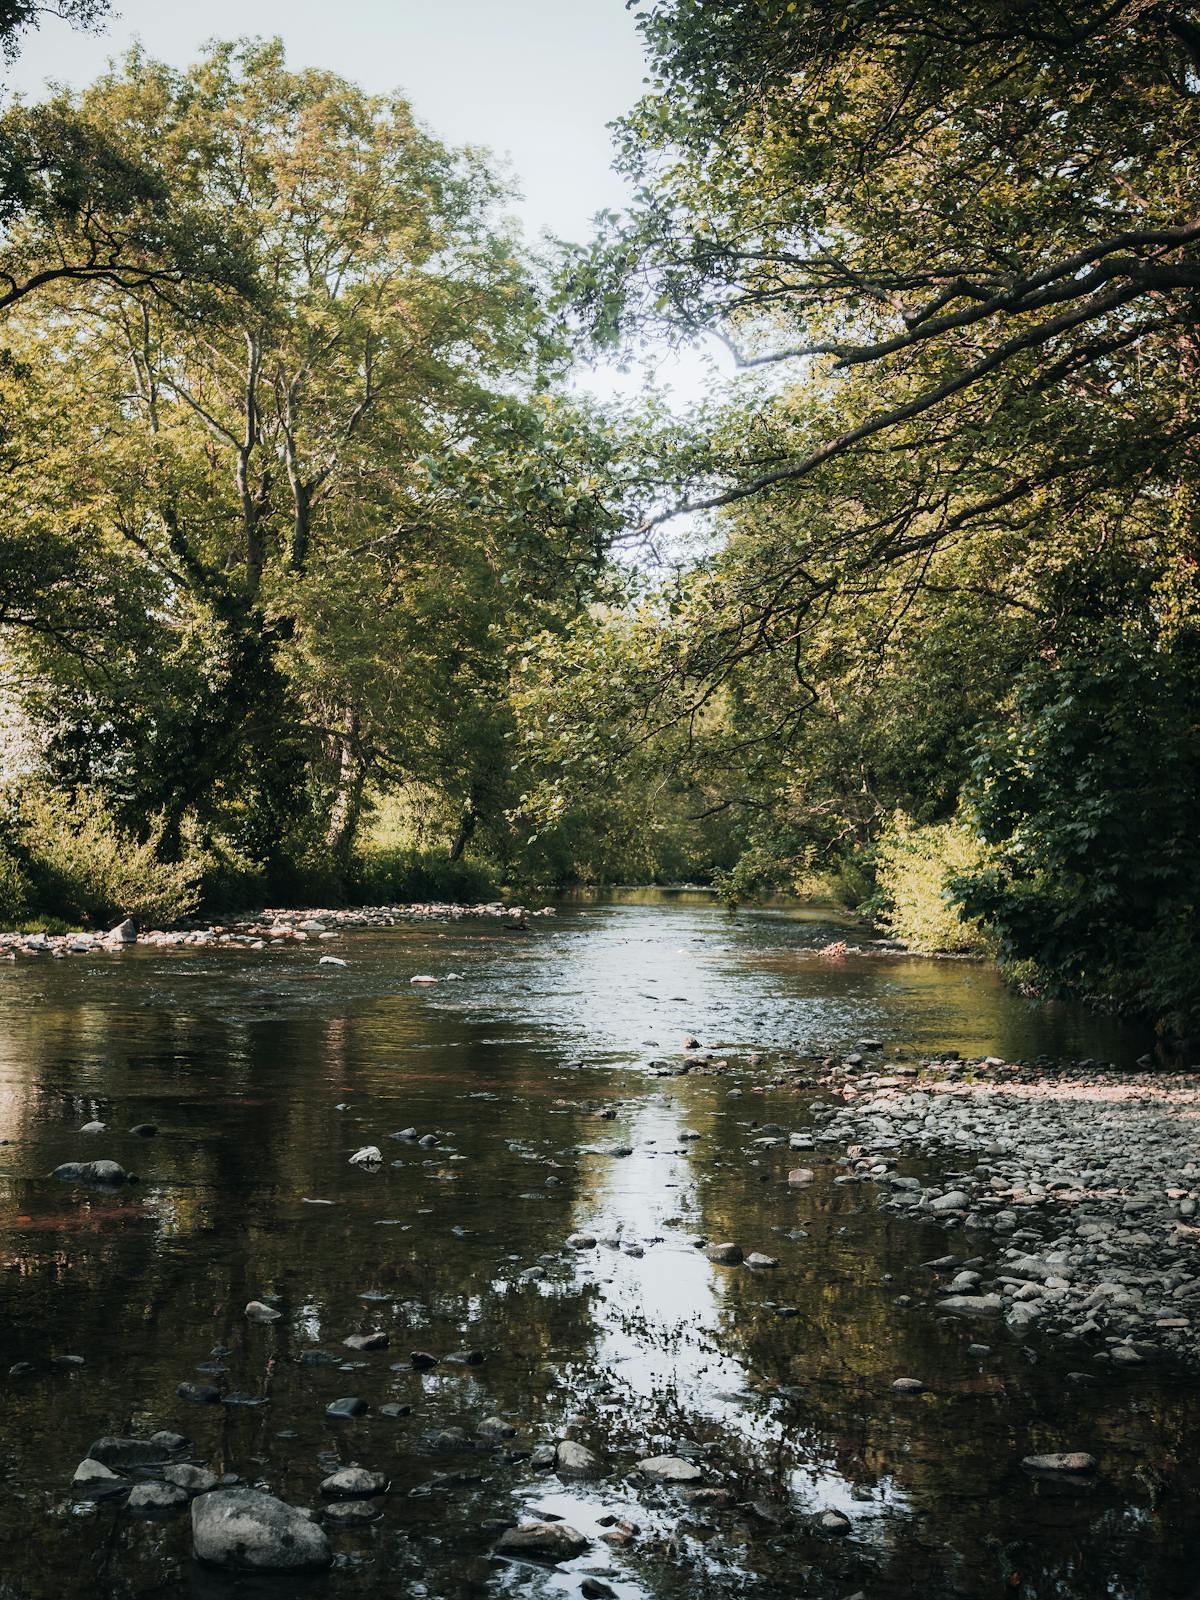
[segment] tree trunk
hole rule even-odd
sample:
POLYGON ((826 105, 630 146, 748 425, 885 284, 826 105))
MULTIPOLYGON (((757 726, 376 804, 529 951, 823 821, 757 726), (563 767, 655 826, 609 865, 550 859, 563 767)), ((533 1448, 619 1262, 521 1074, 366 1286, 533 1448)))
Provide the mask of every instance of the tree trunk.
POLYGON ((325 840, 328 851, 338 865, 344 867, 348 860, 360 819, 366 774, 358 742, 359 726, 357 714, 348 707, 343 716, 338 756, 338 775, 327 827, 325 840))
POLYGON ((458 830, 451 844, 448 858, 450 862, 457 862, 463 855, 476 829, 478 817, 473 800, 469 799, 465 805, 458 830))

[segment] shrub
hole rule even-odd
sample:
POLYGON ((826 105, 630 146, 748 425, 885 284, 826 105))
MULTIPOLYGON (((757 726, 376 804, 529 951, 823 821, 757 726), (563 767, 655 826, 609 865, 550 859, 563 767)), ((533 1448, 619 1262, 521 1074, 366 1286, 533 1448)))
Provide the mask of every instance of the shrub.
POLYGON ((475 904, 495 897, 496 887, 487 869, 479 863, 461 859, 453 863, 442 855, 414 848, 394 847, 365 850, 354 857, 349 868, 346 887, 348 898, 354 903, 376 904, 427 900, 475 904))
POLYGON ((949 888, 950 881, 979 867, 982 848, 967 826, 958 820, 915 827, 902 813, 897 813, 875 848, 876 886, 875 917, 888 934, 924 951, 958 953, 988 949, 988 938, 981 924, 963 916, 949 888))
POLYGON ((29 911, 30 884, 17 857, 0 841, 0 927, 21 926, 29 911))
POLYGON ((26 858, 32 900, 39 909, 77 923, 110 923, 129 916, 142 923, 170 922, 192 913, 199 903, 194 868, 190 862, 163 862, 158 855, 159 831, 142 840, 117 825, 99 799, 85 795, 74 800, 32 788, 20 797, 17 826, 20 849, 26 858))

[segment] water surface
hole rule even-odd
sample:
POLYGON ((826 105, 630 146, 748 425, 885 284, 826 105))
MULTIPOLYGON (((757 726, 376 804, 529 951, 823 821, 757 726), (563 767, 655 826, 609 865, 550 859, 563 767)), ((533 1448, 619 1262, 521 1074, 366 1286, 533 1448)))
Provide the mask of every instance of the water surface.
POLYGON ((700 895, 569 906, 525 935, 489 923, 425 924, 264 951, 144 950, 0 966, 0 1373, 28 1361, 34 1371, 1 1378, 0 1596, 219 1597, 239 1586, 190 1562, 187 1520, 137 1524, 113 1509, 72 1506, 70 1476, 97 1435, 174 1427, 192 1437, 195 1458, 307 1506, 332 1468, 357 1461, 392 1477, 382 1519, 364 1532, 334 1535, 339 1565, 311 1586, 256 1584, 252 1593, 342 1597, 573 1595, 592 1571, 626 1600, 718 1595, 850 1597, 1180 1597, 1194 1594, 1197 1388, 1165 1372, 1068 1382, 1091 1353, 932 1319, 923 1259, 971 1247, 942 1228, 876 1212, 872 1190, 834 1184, 831 1164, 808 1191, 786 1189, 787 1151, 753 1151, 755 1121, 805 1127, 809 1095, 738 1066, 746 1054, 883 1041, 890 1055, 930 1050, 1134 1061, 1146 1040, 1070 1010, 1033 1011, 978 964, 815 954, 845 932, 813 912, 722 913, 700 895), (640 1530, 620 1551, 598 1542, 577 1563, 551 1573, 494 1559, 494 1528, 535 1511, 559 1514, 591 1536, 614 1514, 640 1530), (691 1507, 630 1477, 640 1456, 685 1453, 736 1502, 729 1511, 691 1507), (571 1486, 531 1467, 524 1450, 568 1432, 601 1453, 612 1469, 604 1482, 571 1486), (1094 1451, 1103 1469, 1090 1488, 1037 1484, 1019 1471, 1023 1454, 1067 1447, 1094 1451), (48 1178, 60 1161, 116 1158, 141 1182, 104 1194, 48 1178), (690 1242, 703 1234, 778 1257, 773 1273, 713 1267, 690 1242), (729 1069, 661 1077, 690 1032, 729 1069), (803 1518, 831 1506, 852 1517, 853 1534, 837 1542, 811 1535, 803 1518), (209 1382, 249 1403, 194 1406, 175 1396, 181 1381, 209 1382), (478 1421, 500 1414, 518 1429, 509 1451, 472 1443, 478 1421), (283 1316, 271 1325, 246 1324, 246 1301, 274 1295, 283 1316), (374 1329, 389 1333, 390 1349, 360 1356, 341 1340, 374 1329), (325 1405, 350 1394, 371 1406, 356 1422, 327 1418, 325 1405), (350 1167, 348 1156, 370 1142, 385 1152, 379 1172, 350 1167), (927 1395, 893 1397, 895 1376, 924 1378, 927 1395), (439 1136, 435 1149, 388 1137, 408 1127, 439 1136), (613 1242, 581 1253, 565 1245, 580 1230, 613 1242), (428 1374, 411 1369, 413 1348, 444 1358, 428 1374), (110 1124, 103 1137, 77 1133, 93 1117, 110 1124), (333 949, 348 966, 317 965, 333 949), (416 972, 445 980, 415 989, 416 972))

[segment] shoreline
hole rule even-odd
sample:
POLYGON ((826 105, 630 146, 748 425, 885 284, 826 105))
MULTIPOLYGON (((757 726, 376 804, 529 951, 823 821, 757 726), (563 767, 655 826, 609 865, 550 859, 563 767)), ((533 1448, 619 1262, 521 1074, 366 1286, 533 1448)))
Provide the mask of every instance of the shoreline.
MULTIPOLYGON (((1020 1336, 1032 1330, 1078 1348, 1081 1370, 1070 1381, 1095 1383, 1098 1370, 1133 1369, 1168 1360, 1200 1365, 1200 1071, 1135 1072, 1089 1061, 1056 1066, 930 1058, 919 1067, 828 1058, 803 1087, 790 1080, 796 1094, 824 1090, 806 1106, 810 1127, 786 1137, 790 1152, 828 1153, 841 1171, 834 1183, 876 1185, 879 1209, 944 1227, 958 1249, 926 1263, 932 1275, 928 1310, 1020 1336), (949 1165, 953 1173, 934 1183, 910 1174, 913 1159, 949 1165)), ((903 1294, 895 1302, 901 1311, 919 1302, 903 1294)))

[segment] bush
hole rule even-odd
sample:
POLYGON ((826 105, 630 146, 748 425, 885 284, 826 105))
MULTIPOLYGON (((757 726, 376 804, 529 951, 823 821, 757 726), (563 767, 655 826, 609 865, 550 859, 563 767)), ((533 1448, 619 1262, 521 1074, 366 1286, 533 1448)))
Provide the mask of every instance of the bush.
POLYGON ((875 853, 876 895, 873 910, 877 921, 889 934, 922 951, 958 953, 986 950, 990 944, 981 923, 963 917, 949 888, 950 881, 979 867, 982 849, 970 830, 958 820, 916 827, 903 814, 898 812, 877 844, 875 853))
POLYGON ((0 841, 0 928, 22 925, 29 911, 30 884, 17 857, 0 841))
POLYGON ((414 848, 395 847, 367 849, 352 859, 347 875, 346 892, 352 903, 369 904, 396 903, 410 901, 440 901, 462 903, 477 903, 495 898, 496 887, 487 869, 479 863, 461 859, 453 863, 443 855, 414 848))
POLYGON ((40 910, 75 923, 108 924, 129 916, 144 924, 171 922, 192 913, 198 904, 195 869, 190 862, 163 862, 157 854, 158 832, 141 841, 117 825, 99 799, 90 796, 72 800, 40 790, 29 790, 21 795, 16 825, 19 848, 25 859, 30 892, 27 898, 40 910))

